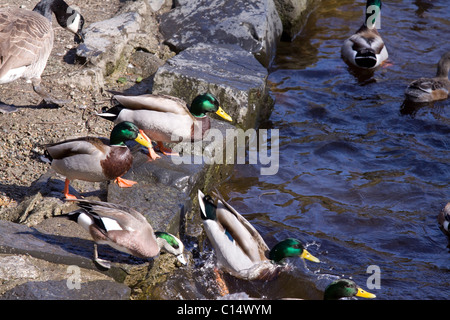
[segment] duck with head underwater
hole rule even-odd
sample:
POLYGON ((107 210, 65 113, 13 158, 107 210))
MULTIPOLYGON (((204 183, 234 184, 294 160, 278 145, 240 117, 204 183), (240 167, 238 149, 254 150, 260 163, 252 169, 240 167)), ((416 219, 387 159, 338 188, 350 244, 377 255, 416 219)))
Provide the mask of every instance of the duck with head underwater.
POLYGON ((128 207, 112 203, 90 200, 76 200, 80 209, 63 215, 55 216, 66 218, 76 222, 89 232, 95 242, 94 247, 94 261, 103 268, 109 269, 111 265, 110 262, 99 258, 97 248, 97 244, 106 244, 118 250, 140 258, 152 258, 158 255, 162 249, 163 250, 176 256, 179 262, 186 266, 187 263, 184 256, 184 246, 180 239, 169 233, 165 232, 155 232, 147 220, 140 212, 128 207))
MULTIPOLYGON (((53 47, 54 32, 52 26, 52 12, 55 14, 58 24, 67 30, 75 34, 79 41, 83 40, 81 32, 84 24, 84 18, 77 10, 71 7, 63 0, 41 0, 32 11, 26 9, 16 8, 0 8, 0 84, 8 83, 20 78, 24 78, 27 82, 31 82, 35 92, 41 96, 46 103, 59 105, 65 102, 52 98, 41 86, 41 76, 46 66, 48 59, 53 47)), ((0 112, 5 113, 13 112, 18 109, 13 106, 0 103, 0 112)))
MULTIPOLYGON (((219 102, 215 96, 209 93, 196 96, 188 109, 186 102, 173 96, 148 94, 136 96, 130 96, 116 95, 112 98, 119 103, 115 106, 98 114, 101 117, 112 121, 116 123, 123 121, 131 121, 144 131, 149 138, 156 141, 160 150, 164 154, 172 154, 171 150, 163 146, 163 142, 176 142, 201 140, 206 132, 210 127, 210 120, 206 113, 215 113, 227 121, 232 121, 232 118, 220 107, 219 102)), ((151 160, 160 157, 151 150, 149 150, 151 160)))
POLYGON ((136 182, 120 178, 132 167, 133 155, 124 142, 134 140, 145 147, 150 148, 151 146, 148 142, 148 138, 133 123, 127 122, 122 122, 114 126, 109 139, 98 137, 82 137, 45 145, 47 158, 51 161, 52 168, 57 172, 66 177, 65 182, 64 194, 67 199, 75 199, 77 198, 69 193, 69 185, 71 180, 80 180, 94 182, 98 182, 111 180, 115 180, 120 187, 132 187, 136 182))
POLYGON ((363 69, 373 69, 379 66, 388 59, 388 53, 385 44, 376 27, 380 20, 381 12, 381 0, 367 0, 366 5, 366 14, 364 23, 354 34, 345 41, 341 49, 341 57, 351 66, 363 69))
MULTIPOLYGON (((288 266, 284 262, 285 259, 291 257, 298 257, 318 263, 319 259, 311 255, 304 247, 301 241, 297 239, 289 238, 282 241, 277 244, 270 250, 264 240, 255 228, 241 215, 222 198, 219 193, 213 193, 215 200, 210 196, 198 190, 198 197, 203 225, 209 240, 214 248, 216 255, 218 264, 221 269, 237 278, 248 280, 265 279, 271 279, 288 266)), ((219 283, 222 280, 218 278, 219 283)))

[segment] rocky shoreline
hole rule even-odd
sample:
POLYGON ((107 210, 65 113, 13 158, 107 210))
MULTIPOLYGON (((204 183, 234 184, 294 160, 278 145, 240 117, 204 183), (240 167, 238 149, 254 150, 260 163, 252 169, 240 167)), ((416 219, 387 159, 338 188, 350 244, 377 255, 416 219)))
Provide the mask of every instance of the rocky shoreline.
MULTIPOLYGON (((244 130, 257 127, 260 120, 269 116, 273 105, 266 82, 270 64, 274 57, 278 41, 283 37, 292 37, 300 30, 306 15, 313 6, 312 1, 268 0, 253 0, 238 2, 227 0, 214 0, 205 8, 200 0, 140 0, 126 3, 113 17, 100 21, 88 21, 85 30, 85 43, 76 48, 76 56, 84 65, 68 78, 58 79, 59 83, 76 90, 104 92, 112 87, 108 84, 122 75, 141 80, 123 90, 125 94, 159 93, 173 95, 190 102, 199 92, 209 91, 218 97, 222 106, 234 119, 232 125, 213 118, 211 126, 222 133, 223 140, 204 141, 201 151, 191 149, 193 154, 185 153, 186 163, 177 164, 168 156, 149 163, 138 146, 131 145, 135 158, 133 168, 124 176, 139 182, 139 188, 121 189, 111 183, 86 183, 78 180, 72 184, 75 195, 132 206, 145 215, 155 229, 178 234, 187 247, 197 250, 202 240, 202 230, 196 208, 197 188, 206 190, 224 180, 232 169, 232 164, 206 164, 214 156, 213 151, 224 147, 227 142, 226 130, 237 128, 244 130)), ((0 208, 0 299, 157 299, 198 298, 197 294, 171 295, 163 292, 164 283, 172 273, 182 271, 188 283, 194 270, 193 252, 186 252, 190 261, 189 266, 181 268, 174 257, 164 254, 149 261, 144 261, 102 246, 100 250, 102 257, 112 260, 114 266, 106 272, 98 270, 92 261, 93 243, 88 234, 74 223, 54 217, 75 209, 75 204, 61 200, 63 178, 49 170, 26 188, 26 195, 13 205, 4 199, 0 208)), ((97 126, 100 120, 91 121, 88 117, 85 126, 97 126)), ((108 124, 104 122, 102 132, 107 132, 108 124)), ((7 159, 0 151, 0 158, 4 163, 7 159)), ((74 109, 79 114, 84 113, 83 109, 74 109)), ((42 150, 35 146, 36 155, 42 150)), ((213 298, 213 293, 202 297, 213 298)))

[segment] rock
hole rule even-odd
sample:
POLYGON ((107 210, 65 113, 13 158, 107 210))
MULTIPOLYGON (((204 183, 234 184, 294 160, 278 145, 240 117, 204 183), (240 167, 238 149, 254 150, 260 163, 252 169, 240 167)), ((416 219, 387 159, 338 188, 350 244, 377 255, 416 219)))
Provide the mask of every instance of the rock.
POLYGON ((282 33, 282 24, 274 5, 273 0, 249 0, 245 1, 223 0, 215 0, 209 1, 207 6, 203 0, 179 0, 176 7, 169 12, 161 15, 161 24, 160 29, 168 45, 172 47, 177 53, 195 45, 204 43, 215 44, 234 44, 251 53, 265 66, 269 66, 275 55, 277 43, 282 33))
POLYGON ((171 0, 147 0, 148 3, 150 7, 153 12, 157 12, 161 10, 167 10, 171 8, 173 4, 173 1, 171 0))
MULTIPOLYGON (((69 265, 76 264, 76 265, 92 269, 96 268, 92 261, 92 251, 93 245, 92 241, 75 237, 69 237, 58 235, 58 231, 62 226, 57 227, 52 233, 44 233, 35 228, 30 228, 25 225, 3 221, 0 221, 0 253, 15 254, 28 254, 33 257, 55 263, 59 263, 69 265)), ((72 228, 77 225, 73 223, 64 225, 65 220, 60 219, 60 223, 68 228, 72 228)))
POLYGON ((125 3, 116 16, 110 19, 92 23, 83 30, 85 41, 77 47, 76 54, 80 60, 86 60, 85 67, 78 72, 76 76, 72 75, 61 79, 62 83, 83 88, 87 90, 102 90, 109 78, 129 71, 139 77, 147 78, 155 73, 157 68, 166 60, 174 55, 167 46, 162 45, 159 40, 161 38, 154 11, 163 12, 172 6, 171 0, 140 0, 125 3), (126 69, 131 63, 135 70, 126 69))
MULTIPOLYGON (((66 237, 61 235, 44 233, 37 228, 30 228, 24 225, 0 220, 0 279, 2 279, 0 289, 0 299, 108 299, 108 296, 115 299, 129 299, 130 291, 128 286, 117 282, 111 277, 96 271, 96 268, 88 256, 87 246, 92 252, 92 242, 79 238, 66 237), (81 290, 71 290, 75 288, 67 284, 72 279, 79 282, 81 290), (70 277, 78 271, 79 278, 70 277)), ((77 227, 77 225, 64 219, 60 219, 63 226, 66 222, 69 229, 73 226, 77 227)), ((53 226, 52 230, 59 230, 53 226)), ((57 220, 53 218, 46 221, 57 220)), ((115 256, 110 254, 110 258, 115 256)))
POLYGON ((92 23, 84 31, 85 38, 84 42, 77 48, 77 55, 87 59, 90 63, 104 71, 105 76, 111 75, 115 69, 118 62, 121 58, 124 48, 128 41, 134 38, 140 27, 142 17, 136 12, 127 12, 106 20, 92 23))
POLYGON ((255 127, 260 116, 264 118, 270 113, 273 102, 270 98, 266 84, 267 71, 250 53, 235 45, 223 45, 199 44, 185 50, 167 61, 155 74, 153 88, 153 93, 167 94, 179 97, 190 103, 199 93, 211 92, 218 98, 223 108, 239 126, 246 129, 255 127))
POLYGON ((301 30, 304 25, 309 14, 320 1, 306 0, 274 0, 276 8, 282 22, 283 28, 283 34, 282 38, 288 41, 292 40, 301 30))
POLYGON ((67 299, 105 299, 129 299, 130 295, 130 288, 123 284, 115 282, 114 280, 98 272, 91 270, 83 269, 76 266, 67 266, 55 264, 29 256, 23 255, 6 255, 2 254, 0 257, 0 277, 1 281, 0 292, 0 299, 5 300, 50 299, 54 300, 67 299))
POLYGON ((31 281, 17 286, 3 294, 0 299, 5 300, 128 300, 130 297, 130 288, 122 284, 117 283, 113 281, 99 280, 80 284, 80 289, 70 288, 67 284, 67 280, 52 280, 48 281, 31 281))
POLYGON ((156 73, 158 68, 164 64, 164 61, 158 57, 154 54, 140 50, 135 52, 130 56, 129 63, 134 67, 133 73, 145 78, 149 77, 156 73))

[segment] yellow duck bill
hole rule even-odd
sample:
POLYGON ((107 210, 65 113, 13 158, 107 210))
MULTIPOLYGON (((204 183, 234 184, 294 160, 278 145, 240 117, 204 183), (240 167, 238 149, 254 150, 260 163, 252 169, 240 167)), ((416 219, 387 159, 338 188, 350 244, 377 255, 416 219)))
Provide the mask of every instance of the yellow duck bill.
POLYGON ((358 287, 358 291, 356 295, 356 296, 364 298, 370 298, 368 299, 376 298, 376 295, 366 291, 358 287))
POLYGON ((224 119, 231 122, 233 121, 231 117, 232 116, 229 116, 220 106, 219 108, 216 112, 216 114, 223 118, 224 119))
POLYGON ((314 262, 319 263, 320 261, 320 260, 311 254, 310 254, 305 248, 300 256, 301 258, 314 262))
POLYGON ((152 147, 150 138, 141 130, 140 131, 140 132, 135 140, 138 143, 148 148, 152 147))

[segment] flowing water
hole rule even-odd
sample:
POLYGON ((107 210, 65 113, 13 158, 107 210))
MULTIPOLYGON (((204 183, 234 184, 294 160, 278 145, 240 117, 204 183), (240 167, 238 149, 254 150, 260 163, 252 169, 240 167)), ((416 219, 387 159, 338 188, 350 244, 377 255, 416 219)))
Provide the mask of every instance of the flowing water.
POLYGON ((316 5, 303 30, 293 41, 280 43, 269 77, 272 95, 276 102, 272 115, 260 128, 279 129, 280 164, 278 174, 262 176, 259 165, 236 165, 234 173, 220 188, 225 198, 259 230, 270 246, 288 236, 302 239, 309 251, 321 260, 321 264, 290 259, 294 269, 269 283, 232 282, 230 286, 233 292, 246 291, 249 295, 272 299, 286 297, 316 299, 321 297, 324 286, 337 277, 351 278, 364 288, 376 294, 378 299, 448 299, 450 294, 450 266, 449 241, 438 228, 437 214, 450 199, 450 99, 423 106, 405 105, 403 92, 408 82, 423 76, 435 76, 437 62, 443 53, 450 50, 450 13, 447 0, 429 1, 387 1, 383 3, 380 32, 389 52, 389 64, 370 75, 360 75, 350 70, 340 57, 340 48, 344 40, 361 26, 365 1, 334 1, 322 0, 316 5))

